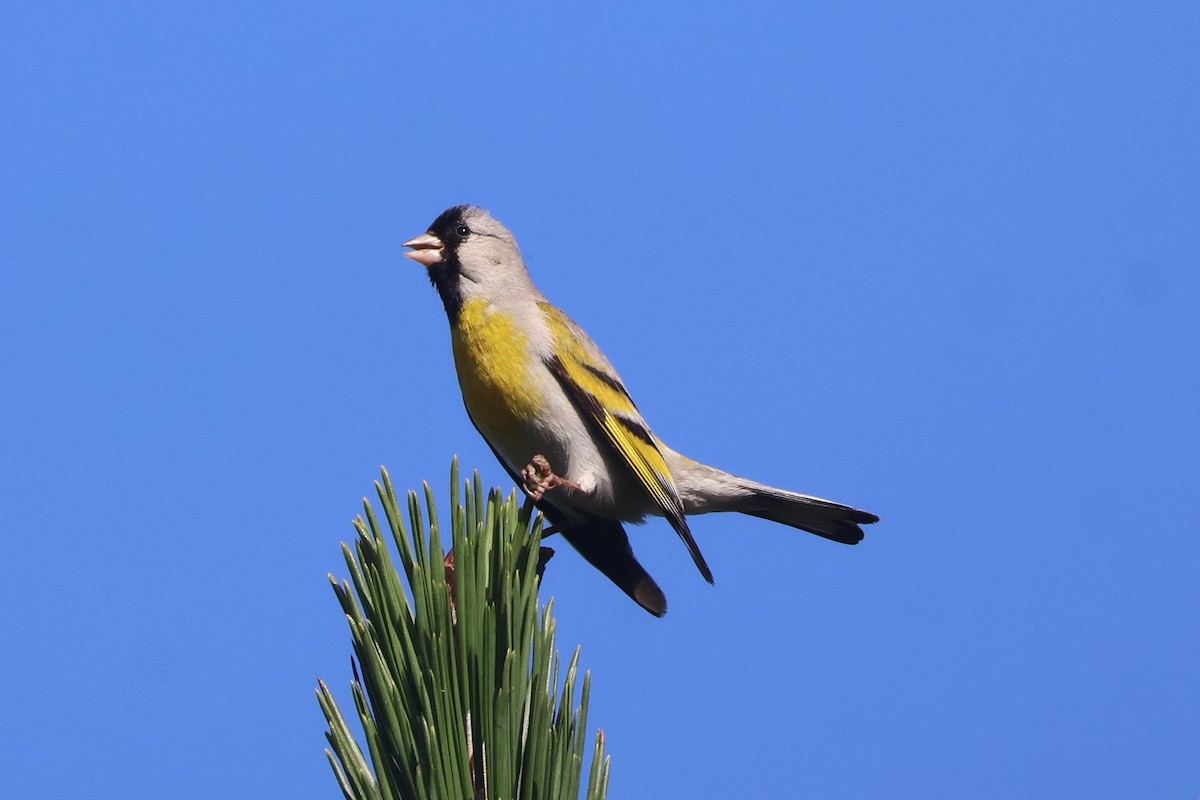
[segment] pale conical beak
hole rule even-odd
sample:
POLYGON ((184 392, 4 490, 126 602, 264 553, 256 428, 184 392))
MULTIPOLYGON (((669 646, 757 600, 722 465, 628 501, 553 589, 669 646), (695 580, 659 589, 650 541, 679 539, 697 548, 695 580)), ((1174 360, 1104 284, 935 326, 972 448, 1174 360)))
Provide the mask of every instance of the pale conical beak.
POLYGON ((404 247, 412 248, 412 251, 404 253, 405 257, 409 258, 429 268, 443 260, 443 242, 436 236, 431 233, 426 233, 402 243, 404 247))

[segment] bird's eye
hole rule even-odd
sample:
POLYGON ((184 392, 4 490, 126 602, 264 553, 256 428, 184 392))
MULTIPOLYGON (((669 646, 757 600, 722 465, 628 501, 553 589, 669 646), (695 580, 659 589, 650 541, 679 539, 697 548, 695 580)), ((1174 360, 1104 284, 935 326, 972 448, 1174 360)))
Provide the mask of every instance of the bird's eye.
POLYGON ((455 231, 458 236, 466 238, 470 233, 470 229, 465 225, 460 224, 456 227, 455 231))

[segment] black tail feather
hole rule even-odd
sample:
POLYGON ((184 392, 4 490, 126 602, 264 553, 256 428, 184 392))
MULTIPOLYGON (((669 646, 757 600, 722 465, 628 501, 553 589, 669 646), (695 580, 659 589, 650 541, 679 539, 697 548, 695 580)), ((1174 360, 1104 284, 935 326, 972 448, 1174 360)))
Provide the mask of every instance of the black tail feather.
POLYGON ((877 522, 879 517, 869 512, 829 501, 783 490, 755 486, 752 497, 735 510, 754 516, 794 527, 843 544, 857 544, 865 537, 859 525, 877 522))
POLYGON ((614 520, 592 519, 584 523, 561 529, 561 534, 582 556, 647 611, 659 617, 666 615, 667 601, 661 589, 637 560, 621 523, 614 520))

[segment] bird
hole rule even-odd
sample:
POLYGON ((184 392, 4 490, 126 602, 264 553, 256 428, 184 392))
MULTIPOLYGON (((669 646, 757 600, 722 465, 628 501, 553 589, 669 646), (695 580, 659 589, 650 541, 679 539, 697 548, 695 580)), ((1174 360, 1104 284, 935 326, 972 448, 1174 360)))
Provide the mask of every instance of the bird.
POLYGON ((687 516, 715 512, 738 512, 780 523, 844 544, 856 544, 865 537, 860 525, 878 522, 878 515, 849 506, 748 480, 684 457, 654 435, 610 361, 582 328, 537 290, 512 233, 484 208, 460 204, 441 213, 424 233, 404 242, 405 256, 423 266, 443 304, 449 323, 454 363, 468 417, 506 470, 536 504, 551 528, 646 611, 661 618, 667 611, 666 595, 637 559, 623 525, 663 516, 682 540, 703 578, 713 584, 714 576, 688 526, 687 516))

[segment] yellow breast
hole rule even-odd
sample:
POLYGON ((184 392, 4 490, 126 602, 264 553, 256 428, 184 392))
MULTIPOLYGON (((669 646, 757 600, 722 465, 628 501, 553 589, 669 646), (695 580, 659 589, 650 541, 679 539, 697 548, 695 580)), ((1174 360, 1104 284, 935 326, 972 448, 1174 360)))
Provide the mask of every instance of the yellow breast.
POLYGON ((484 300, 470 300, 462 307, 457 324, 452 330, 453 355, 465 404, 475 424, 492 445, 502 452, 509 451, 513 444, 520 441, 522 431, 542 411, 543 399, 532 375, 534 361, 528 349, 528 339, 514 324, 510 316, 498 312, 484 300))

